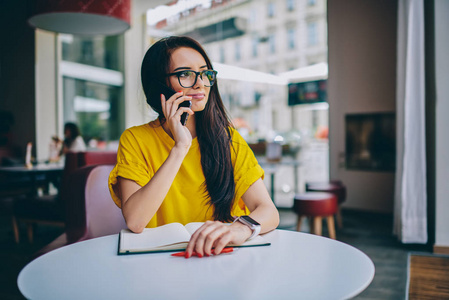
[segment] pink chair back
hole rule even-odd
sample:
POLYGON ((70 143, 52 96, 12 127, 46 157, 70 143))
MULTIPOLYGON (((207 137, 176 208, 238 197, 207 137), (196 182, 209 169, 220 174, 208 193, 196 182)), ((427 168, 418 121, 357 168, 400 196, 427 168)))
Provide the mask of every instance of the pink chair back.
POLYGON ((111 197, 108 187, 108 178, 113 166, 111 165, 100 165, 92 169, 87 179, 85 189, 86 224, 87 233, 86 231, 87 238, 93 238, 118 233, 122 229, 127 228, 121 209, 116 206, 111 197))
POLYGON ((80 168, 74 171, 69 177, 70 183, 66 199, 67 200, 66 227, 67 238, 69 243, 117 233, 122 229, 127 228, 121 209, 116 206, 110 195, 108 187, 108 180, 109 174, 114 166, 112 165, 93 165, 80 168))

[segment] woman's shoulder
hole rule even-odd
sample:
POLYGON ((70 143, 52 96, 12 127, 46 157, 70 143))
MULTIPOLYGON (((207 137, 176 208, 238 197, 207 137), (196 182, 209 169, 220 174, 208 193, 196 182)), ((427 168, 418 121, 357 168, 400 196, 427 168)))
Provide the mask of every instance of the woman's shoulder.
POLYGON ((238 131, 238 130, 233 127, 232 128, 230 125, 229 130, 231 137, 233 143, 240 143, 244 142, 245 145, 246 143, 246 142, 239 132, 238 131))

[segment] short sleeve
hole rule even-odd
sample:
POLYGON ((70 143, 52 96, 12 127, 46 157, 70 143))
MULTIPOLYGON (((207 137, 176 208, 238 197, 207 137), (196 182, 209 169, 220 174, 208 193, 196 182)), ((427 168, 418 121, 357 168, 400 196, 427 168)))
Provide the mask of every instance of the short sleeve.
POLYGON ((142 149, 141 149, 138 138, 135 135, 129 128, 122 135, 120 139, 117 155, 117 164, 111 172, 109 178, 109 189, 112 197, 117 206, 121 207, 120 193, 117 184, 117 178, 120 177, 134 181, 141 186, 143 186, 148 183, 150 179, 154 174, 153 170, 146 164, 142 149))
POLYGON ((259 179, 264 179, 264 172, 257 160, 253 152, 246 142, 236 130, 232 130, 232 139, 231 154, 234 165, 235 194, 234 201, 234 205, 239 205, 242 210, 246 207, 241 198, 243 195, 251 185, 259 179))

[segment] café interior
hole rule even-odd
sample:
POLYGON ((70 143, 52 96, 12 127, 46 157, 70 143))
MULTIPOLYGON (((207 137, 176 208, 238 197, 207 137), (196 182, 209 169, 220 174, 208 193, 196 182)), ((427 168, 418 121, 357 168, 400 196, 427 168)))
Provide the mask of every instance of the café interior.
MULTIPOLYGON (((448 135, 449 119, 445 116, 449 109, 449 61, 447 57, 449 42, 447 33, 449 6, 445 0, 409 1, 327 0, 328 66, 327 94, 329 125, 329 182, 337 180, 344 184, 346 195, 340 209, 344 227, 336 226, 336 239, 364 250, 376 264, 376 275, 372 284, 358 299, 407 299, 407 256, 414 251, 443 256, 449 255, 448 186, 444 178, 449 178, 448 135), (353 147, 348 137, 360 127, 361 122, 380 122, 384 132, 379 138, 385 142, 394 130, 393 157, 383 161, 394 165, 393 169, 365 170, 355 167, 358 161, 350 161, 347 154, 353 147), (389 277, 387 263, 398 265, 400 276, 389 277), (377 248, 368 241, 370 237, 384 243, 383 248, 377 248), (354 238, 365 225, 369 229, 361 234, 362 243, 354 238), (396 285, 394 292, 381 286, 396 285), (360 115, 375 118, 370 121, 362 120, 360 115), (380 255, 385 251, 393 256, 380 255)), ((34 1, 3 1, 1 5, 0 100, 1 125, 0 168, 30 164, 36 172, 32 174, 0 172, 1 257, 10 268, 1 272, 0 299, 22 299, 16 285, 18 273, 28 262, 57 248, 94 237, 86 227, 86 206, 79 204, 83 197, 85 179, 97 165, 113 165, 116 161, 116 143, 98 150, 66 154, 65 162, 47 163, 39 171, 33 161, 47 161, 49 137, 56 133, 62 135, 64 119, 61 101, 63 90, 58 63, 61 50, 57 43, 58 29, 52 29, 52 22, 69 26, 71 22, 54 19, 34 26, 30 20, 36 9, 34 1), (30 206, 30 198, 42 198, 43 205, 30 206), (60 201, 55 206, 55 190, 60 201), (32 142, 30 147, 27 160, 27 144, 32 142), (40 218, 43 222, 30 222, 40 218), (76 177, 71 177, 76 169, 76 177)), ((123 82, 125 103, 120 109, 124 110, 121 131, 129 127, 148 122, 149 108, 135 100, 143 95, 137 73, 148 42, 142 38, 145 34, 145 15, 147 10, 173 1, 130 0, 117 2, 130 4, 127 16, 119 16, 125 46, 121 58, 124 67, 123 82)), ((292 207, 280 207, 281 229, 296 230, 297 215, 292 207)), ((95 30, 91 26, 87 34, 106 34, 95 30)), ((323 223, 323 236, 330 233, 323 223)), ((301 230, 309 231, 307 224, 301 230)))

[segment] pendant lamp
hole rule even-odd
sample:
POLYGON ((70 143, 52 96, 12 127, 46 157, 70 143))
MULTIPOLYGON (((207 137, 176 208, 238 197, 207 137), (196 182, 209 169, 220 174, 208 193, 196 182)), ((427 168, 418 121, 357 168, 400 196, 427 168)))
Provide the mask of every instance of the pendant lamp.
POLYGON ((116 35, 124 32, 130 28, 130 11, 131 0, 36 0, 35 5, 35 13, 28 21, 31 26, 48 31, 78 35, 116 35))

